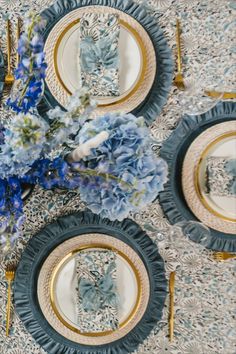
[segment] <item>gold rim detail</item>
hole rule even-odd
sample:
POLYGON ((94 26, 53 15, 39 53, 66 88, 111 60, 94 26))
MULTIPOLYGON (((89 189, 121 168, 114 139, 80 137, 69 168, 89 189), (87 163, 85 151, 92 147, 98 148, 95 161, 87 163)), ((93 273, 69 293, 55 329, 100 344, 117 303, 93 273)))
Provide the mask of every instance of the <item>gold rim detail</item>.
POLYGON ((231 218, 224 215, 218 212, 211 207, 205 198, 202 192, 202 190, 200 184, 200 173, 201 165, 203 161, 208 154, 211 149, 217 144, 223 140, 228 138, 231 137, 236 136, 236 132, 231 132, 222 135, 210 143, 205 149, 202 153, 199 160, 195 170, 194 181, 195 187, 198 194, 199 198, 204 206, 205 206, 207 210, 216 216, 224 220, 235 222, 236 222, 236 218, 231 218))
POLYGON ((236 121, 230 121, 216 124, 203 132, 197 137, 195 139, 189 147, 184 159, 182 170, 182 186, 184 197, 190 209, 197 218, 207 226, 211 228, 227 234, 236 235, 236 221, 230 217, 225 216, 216 210, 213 209, 206 200, 201 189, 200 180, 200 176, 201 166, 206 155, 211 148, 221 140, 224 138, 236 135, 236 121))
POLYGON ((147 308, 150 294, 150 285, 148 273, 143 262, 137 253, 128 245, 122 241, 114 237, 102 234, 86 234, 74 237, 64 242, 58 246, 52 251, 43 264, 39 274, 37 287, 38 299, 41 310, 49 324, 59 333, 63 336, 77 343, 88 345, 101 345, 110 343, 120 339, 129 333, 139 322, 143 316, 147 308), (95 247, 111 249, 118 253, 133 269, 137 282, 137 297, 136 302, 128 317, 123 322, 118 330, 99 333, 90 333, 86 334, 82 333, 74 326, 69 323, 61 316, 55 303, 54 286, 59 269, 71 256, 80 250, 88 248, 95 248, 95 247))
MULTIPOLYGON (((147 59, 145 53, 145 47, 143 43, 142 39, 137 31, 130 26, 129 24, 122 20, 120 20, 120 25, 124 28, 131 32, 135 39, 138 44, 141 57, 142 61, 140 71, 135 83, 127 92, 125 96, 121 98, 117 98, 117 100, 113 102, 104 104, 98 104, 98 107, 108 106, 112 106, 126 101, 130 97, 137 92, 141 84, 144 79, 147 68, 147 59)), ((61 85, 66 92, 70 95, 72 95, 72 93, 68 88, 62 79, 60 73, 57 60, 59 47, 63 38, 68 31, 78 23, 80 22, 80 18, 71 23, 63 30, 58 39, 55 46, 54 57, 54 66, 56 75, 61 85)))
POLYGON ((120 17, 121 26, 125 27, 135 39, 141 54, 142 61, 141 66, 141 71, 136 81, 131 88, 127 91, 127 95, 119 97, 117 101, 105 103, 101 103, 94 112, 93 116, 101 115, 107 112, 113 112, 122 111, 127 113, 133 110, 143 102, 151 89, 156 75, 156 53, 149 35, 139 22, 122 11, 108 7, 100 6, 89 6, 87 7, 79 8, 70 12, 57 22, 50 32, 45 44, 45 48, 46 58, 48 65, 46 82, 49 90, 54 97, 62 106, 66 106, 67 103, 70 96, 69 91, 60 76, 57 60, 57 55, 62 39, 69 29, 76 25, 85 11, 92 13, 94 12, 99 13, 109 12, 107 13, 117 13, 120 17))

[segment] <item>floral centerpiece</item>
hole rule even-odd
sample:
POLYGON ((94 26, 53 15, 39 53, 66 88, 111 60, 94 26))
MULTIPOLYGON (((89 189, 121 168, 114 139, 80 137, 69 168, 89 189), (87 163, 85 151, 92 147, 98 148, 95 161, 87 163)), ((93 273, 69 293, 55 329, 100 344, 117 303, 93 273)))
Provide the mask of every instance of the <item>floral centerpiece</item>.
POLYGON ((91 120, 91 113, 95 107, 95 102, 90 98, 88 90, 83 88, 72 96, 64 112, 59 106, 48 112, 49 124, 38 113, 36 107, 43 90, 43 79, 46 74, 46 65, 43 50, 43 41, 40 33, 44 24, 40 17, 34 14, 29 14, 26 19, 24 31, 19 44, 20 61, 15 73, 19 90, 13 87, 13 91, 7 103, 12 110, 12 118, 4 125, 0 126, 0 239, 5 248, 11 247, 21 232, 24 218, 21 183, 38 184, 46 189, 62 188, 77 190, 83 200, 92 211, 112 220, 116 219, 121 220, 128 216, 130 212, 138 211, 154 200, 162 189, 167 179, 167 167, 165 161, 155 156, 151 148, 152 140, 149 130, 146 126, 143 118, 137 118, 131 114, 108 114, 91 120))

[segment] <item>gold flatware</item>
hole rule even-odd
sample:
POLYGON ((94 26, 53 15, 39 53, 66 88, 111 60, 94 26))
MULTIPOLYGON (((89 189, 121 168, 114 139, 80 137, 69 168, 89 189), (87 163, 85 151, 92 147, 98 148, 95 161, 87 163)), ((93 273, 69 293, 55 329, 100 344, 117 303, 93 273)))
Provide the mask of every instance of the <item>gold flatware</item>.
POLYGON ((9 85, 13 84, 14 80, 14 77, 12 73, 11 66, 11 42, 10 25, 10 21, 8 18, 6 27, 7 35, 7 73, 5 77, 5 82, 8 86, 9 85))
POLYGON ((11 283, 14 279, 15 275, 15 267, 9 265, 5 272, 5 277, 8 283, 8 290, 7 303, 7 307, 6 324, 6 336, 9 336, 10 321, 11 307, 11 283))
POLYGON ((222 261, 230 259, 236 259, 236 255, 235 253, 221 252, 217 252, 213 253, 213 258, 218 261, 222 261))
POLYGON ((182 71, 181 52, 181 46, 180 33, 181 31, 180 26, 180 22, 177 18, 176 23, 176 35, 177 53, 177 73, 175 77, 174 82, 178 89, 181 90, 185 90, 184 80, 183 78, 182 71))
POLYGON ((225 92, 209 91, 204 92, 209 96, 215 98, 221 97, 221 98, 225 99, 229 99, 236 98, 236 92, 225 92))
POLYGON ((17 46, 16 51, 17 49, 16 60, 16 67, 18 66, 20 58, 19 56, 18 49, 18 45, 21 32, 21 21, 19 17, 18 16, 17 23, 16 36, 17 42, 17 46))
POLYGON ((174 296, 175 278, 175 272, 171 272, 170 274, 169 283, 169 294, 170 298, 169 313, 169 340, 172 341, 174 337, 174 296))

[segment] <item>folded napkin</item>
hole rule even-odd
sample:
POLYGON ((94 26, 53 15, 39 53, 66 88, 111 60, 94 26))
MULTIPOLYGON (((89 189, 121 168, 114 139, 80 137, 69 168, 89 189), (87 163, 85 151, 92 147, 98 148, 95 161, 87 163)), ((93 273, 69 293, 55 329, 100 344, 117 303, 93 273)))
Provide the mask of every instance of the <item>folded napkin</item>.
POLYGON ((118 297, 116 281, 117 270, 116 261, 116 253, 108 250, 92 250, 78 253, 76 260, 76 270, 78 282, 77 291, 77 323, 81 332, 102 332, 117 329, 119 325, 118 316, 118 297))
POLYGON ((208 193, 210 193, 215 196, 219 196, 236 197, 236 159, 228 157, 209 157, 207 160, 207 180, 206 184, 208 193))
POLYGON ((119 89, 119 36, 120 32, 119 17, 114 14, 98 14, 91 13, 87 14, 84 14, 80 22, 80 36, 79 61, 81 81, 81 85, 89 88, 92 96, 117 96, 120 94, 119 89))

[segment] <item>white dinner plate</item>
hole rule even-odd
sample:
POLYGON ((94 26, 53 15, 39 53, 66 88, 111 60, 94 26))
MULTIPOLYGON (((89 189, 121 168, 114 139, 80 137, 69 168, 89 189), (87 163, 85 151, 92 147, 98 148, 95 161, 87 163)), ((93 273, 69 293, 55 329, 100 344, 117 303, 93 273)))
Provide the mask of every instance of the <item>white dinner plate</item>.
POLYGON ((234 235, 236 234, 236 198, 234 195, 230 196, 215 196, 207 191, 206 183, 207 177, 207 159, 212 156, 232 158, 235 158, 236 144, 236 121, 230 121, 217 124, 207 129, 194 140, 190 146, 185 156, 182 171, 182 185, 185 198, 188 205, 197 218, 210 228, 226 233, 234 235))
POLYGON ((156 54, 151 40, 148 34, 142 26, 134 18, 123 12, 113 8, 102 6, 90 6, 76 9, 70 12, 60 19, 50 31, 46 41, 44 49, 48 66, 46 80, 47 86, 54 97, 64 108, 69 100, 70 95, 80 88, 79 41, 80 40, 79 31, 80 19, 84 13, 114 13, 119 15, 120 27, 119 51, 120 59, 120 95, 115 97, 95 97, 98 106, 93 115, 100 115, 106 112, 117 112, 115 111, 129 112, 133 110, 143 102, 151 89, 156 75, 156 54))

